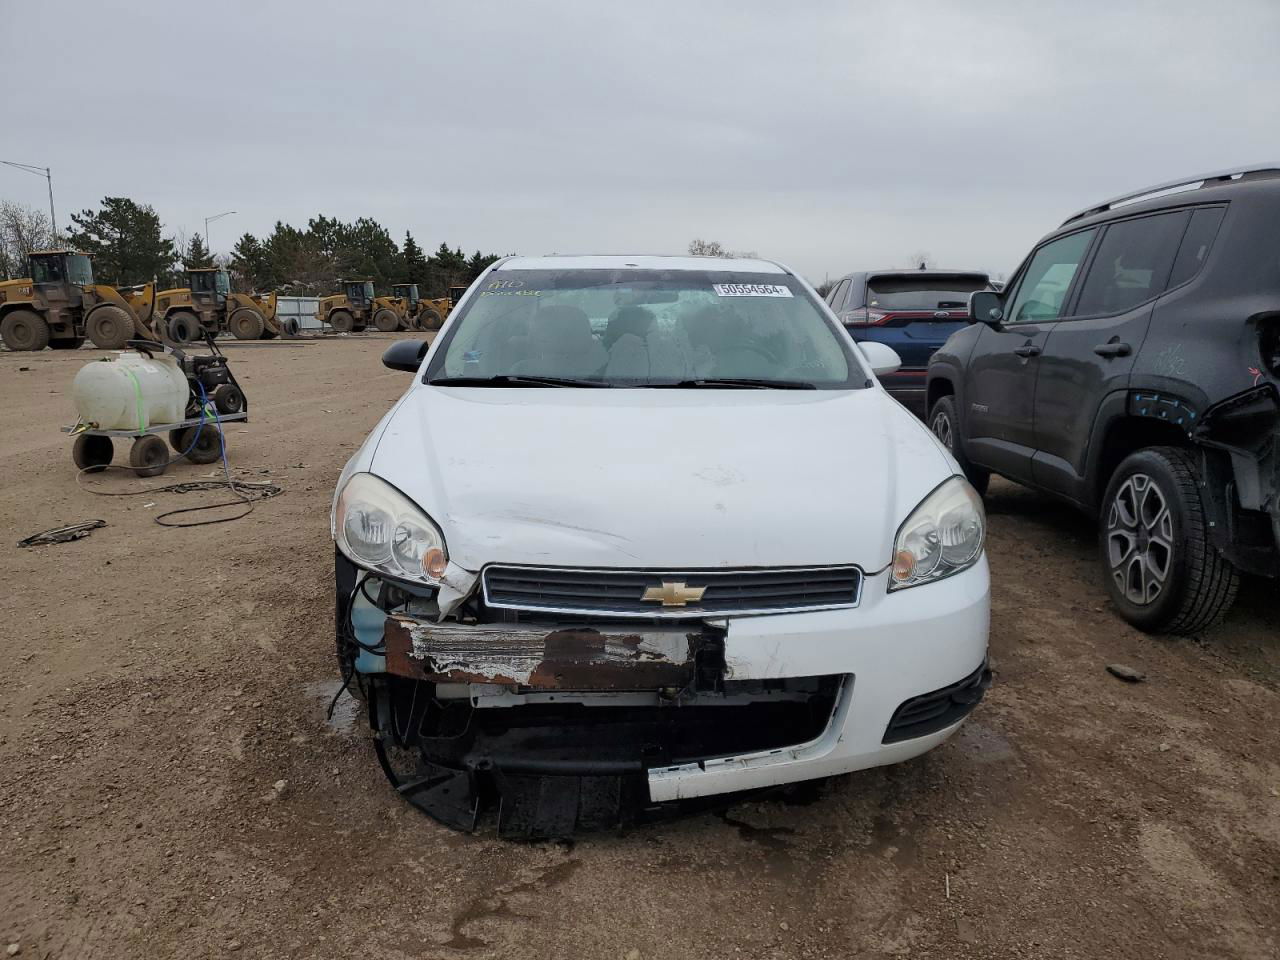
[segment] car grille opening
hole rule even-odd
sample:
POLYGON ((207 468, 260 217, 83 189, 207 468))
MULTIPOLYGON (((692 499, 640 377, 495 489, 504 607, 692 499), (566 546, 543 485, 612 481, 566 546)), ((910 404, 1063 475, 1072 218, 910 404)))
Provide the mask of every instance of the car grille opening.
POLYGON ((494 608, 543 612, 665 618, 698 618, 720 614, 758 614, 849 607, 858 604, 863 580, 861 569, 853 566, 732 570, 648 570, 582 569, 493 565, 485 568, 482 574, 485 604, 494 608))

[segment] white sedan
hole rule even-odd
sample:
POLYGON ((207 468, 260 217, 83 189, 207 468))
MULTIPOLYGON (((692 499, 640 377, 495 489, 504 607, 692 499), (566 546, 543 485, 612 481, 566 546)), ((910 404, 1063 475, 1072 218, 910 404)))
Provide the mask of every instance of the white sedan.
POLYGON ((875 379, 896 367, 896 354, 881 344, 856 345, 804 280, 776 262, 743 259, 595 256, 511 258, 497 262, 473 284, 433 343, 399 340, 384 355, 385 365, 415 374, 408 389, 346 465, 333 500, 339 660, 345 681, 366 697, 382 768, 410 802, 451 826, 471 830, 486 810, 496 810, 503 836, 551 837, 630 820, 671 801, 819 778, 911 758, 952 735, 988 688, 989 584, 982 505, 950 455, 875 379))

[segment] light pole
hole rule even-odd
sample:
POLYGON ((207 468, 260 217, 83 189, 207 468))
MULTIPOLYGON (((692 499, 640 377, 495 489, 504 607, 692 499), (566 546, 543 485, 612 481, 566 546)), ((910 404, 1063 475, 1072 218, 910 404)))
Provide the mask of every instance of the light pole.
POLYGON ((214 255, 209 237, 209 223, 227 216, 235 214, 237 211, 227 211, 222 213, 204 218, 205 228, 205 233, 204 240, 210 257, 212 260, 214 255))
POLYGON ((52 233, 56 239, 57 231, 50 168, 9 161, 0 160, 0 164, 16 168, 43 177, 47 180, 49 197, 52 233))

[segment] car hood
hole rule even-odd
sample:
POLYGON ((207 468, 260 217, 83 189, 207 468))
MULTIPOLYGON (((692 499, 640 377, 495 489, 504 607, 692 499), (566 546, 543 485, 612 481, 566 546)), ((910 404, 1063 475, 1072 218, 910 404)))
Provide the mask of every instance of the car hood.
POLYGON ((495 562, 566 566, 679 569, 857 563, 870 572, 890 562, 893 538, 902 520, 935 487, 956 471, 954 462, 916 419, 878 388, 849 391, 461 388, 416 386, 387 417, 369 461, 369 469, 415 500, 443 529, 452 562, 470 571, 495 562))

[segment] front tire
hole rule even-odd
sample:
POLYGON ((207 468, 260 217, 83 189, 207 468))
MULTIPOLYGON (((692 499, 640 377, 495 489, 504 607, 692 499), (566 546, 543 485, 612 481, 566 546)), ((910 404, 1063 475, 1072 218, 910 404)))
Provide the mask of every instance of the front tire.
POLYGON ((100 435, 80 434, 74 442, 72 453, 73 461, 77 467, 86 472, 97 472, 104 469, 112 461, 114 449, 110 436, 100 435))
POLYGON ((421 329, 430 331, 439 330, 443 324, 444 318, 435 307, 426 307, 419 315, 418 322, 421 329))
POLYGON ((953 396, 943 396, 936 401, 929 414, 928 427, 954 457, 971 485, 980 496, 985 494, 990 482, 990 472, 974 465, 967 459, 960 444, 960 427, 953 396))
POLYGON ((400 328, 400 320, 394 311, 385 308, 376 312, 373 317, 373 325, 381 332, 393 332, 400 328))
POLYGON ((345 310, 334 310, 329 317, 329 324, 334 331, 340 333, 347 333, 352 332, 354 325, 354 319, 351 313, 345 310))
POLYGON ((131 447, 129 457, 130 465, 138 477, 151 477, 164 473, 169 463, 168 446, 163 438, 155 434, 148 434, 136 438, 131 447))
POLYGON ((135 335, 134 321, 127 311, 120 307, 108 304, 97 308, 86 318, 86 333, 90 341, 99 349, 122 349, 135 335))
POLYGON ((228 330, 236 339, 245 341, 261 339, 265 329, 265 322, 263 317, 255 311, 247 308, 234 313, 228 320, 228 330))
POLYGON ((1193 455, 1177 447, 1152 447, 1128 456, 1114 472, 1102 502, 1099 548, 1107 589, 1115 606, 1129 623, 1144 631, 1191 635, 1205 631, 1225 615, 1235 599, 1240 577, 1232 564, 1219 553, 1209 539, 1209 526, 1199 494, 1199 471, 1193 455))

